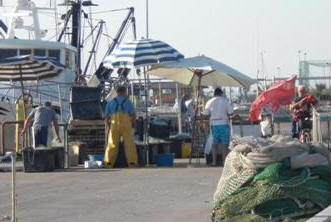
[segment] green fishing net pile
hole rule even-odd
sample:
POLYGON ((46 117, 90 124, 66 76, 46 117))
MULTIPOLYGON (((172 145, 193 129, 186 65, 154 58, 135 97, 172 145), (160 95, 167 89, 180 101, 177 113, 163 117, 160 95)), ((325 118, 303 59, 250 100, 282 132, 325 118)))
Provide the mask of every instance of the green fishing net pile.
POLYGON ((258 171, 234 192, 222 199, 214 203, 214 208, 213 213, 214 221, 261 221, 269 219, 278 220, 282 220, 286 218, 296 218, 314 214, 324 208, 331 204, 331 191, 330 168, 326 166, 322 166, 313 168, 302 168, 295 170, 288 168, 284 162, 276 162, 258 171))

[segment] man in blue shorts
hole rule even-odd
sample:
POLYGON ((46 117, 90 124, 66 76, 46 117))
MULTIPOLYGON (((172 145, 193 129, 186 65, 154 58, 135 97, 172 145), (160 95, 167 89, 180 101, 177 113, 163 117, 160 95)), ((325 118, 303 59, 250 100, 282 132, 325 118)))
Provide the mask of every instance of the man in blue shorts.
POLYGON ((210 116, 210 122, 213 139, 212 156, 212 165, 216 165, 217 157, 218 153, 222 155, 222 164, 224 164, 227 155, 229 151, 228 146, 230 141, 229 124, 229 117, 233 112, 233 108, 232 106, 224 96, 223 98, 223 92, 221 88, 216 88, 214 92, 214 97, 207 102, 205 108, 204 114, 210 116))

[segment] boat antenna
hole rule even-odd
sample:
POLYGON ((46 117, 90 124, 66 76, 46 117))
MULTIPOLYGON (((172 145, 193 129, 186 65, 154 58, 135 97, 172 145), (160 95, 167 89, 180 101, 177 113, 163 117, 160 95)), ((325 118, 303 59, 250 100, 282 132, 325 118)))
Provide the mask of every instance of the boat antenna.
POLYGON ((149 37, 149 2, 150 1, 146 0, 146 39, 150 38, 149 37))

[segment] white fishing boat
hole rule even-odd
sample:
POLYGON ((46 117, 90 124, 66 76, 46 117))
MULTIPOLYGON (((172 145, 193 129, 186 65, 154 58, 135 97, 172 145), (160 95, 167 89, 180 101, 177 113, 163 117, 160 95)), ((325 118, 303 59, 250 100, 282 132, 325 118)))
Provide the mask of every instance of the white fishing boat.
MULTIPOLYGON (((55 10, 51 8, 38 8, 33 1, 25 0, 17 0, 14 7, 9 14, 8 8, 0 8, 0 10, 7 11, 0 14, 0 41, 0 60, 21 55, 27 55, 49 57, 55 60, 66 67, 59 75, 43 80, 31 82, 24 82, 24 88, 25 92, 31 95, 30 107, 41 104, 46 101, 51 101, 53 105, 59 112, 61 121, 67 121, 69 117, 69 98, 70 88, 74 83, 78 67, 76 63, 77 59, 77 50, 74 46, 58 41, 52 41, 46 40, 47 34, 47 30, 41 29, 39 12, 43 10, 55 10)), ((18 83, 10 82, 0 82, 0 107, 6 109, 0 117, 0 121, 12 121, 21 120, 23 116, 18 116, 15 104, 19 103, 18 100, 22 94, 22 90, 18 83)), ((6 138, 4 146, 8 149, 12 149, 14 145, 15 134, 19 132, 14 133, 15 129, 14 125, 7 125, 5 135, 6 138)))

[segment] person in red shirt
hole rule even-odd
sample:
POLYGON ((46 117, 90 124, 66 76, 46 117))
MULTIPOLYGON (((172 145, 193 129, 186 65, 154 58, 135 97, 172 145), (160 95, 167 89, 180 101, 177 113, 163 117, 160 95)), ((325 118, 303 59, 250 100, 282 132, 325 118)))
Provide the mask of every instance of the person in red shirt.
POLYGON ((312 128, 312 124, 310 120, 311 116, 311 111, 312 105, 316 105, 316 100, 314 96, 310 94, 307 94, 305 86, 299 86, 298 89, 298 97, 291 106, 292 111, 293 109, 294 115, 294 119, 292 132, 294 138, 298 138, 299 136, 300 131, 305 128, 311 129, 312 128))

